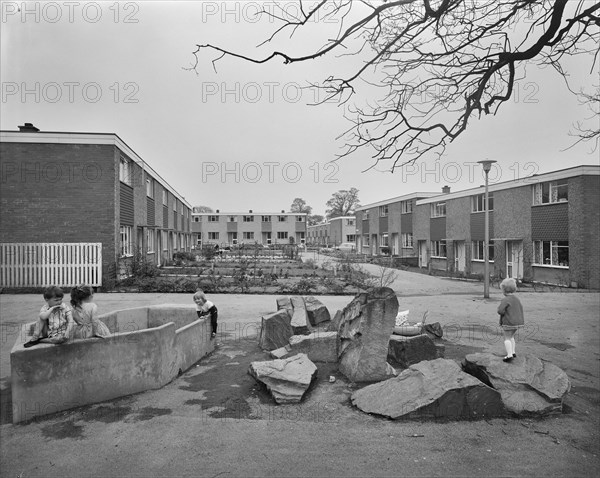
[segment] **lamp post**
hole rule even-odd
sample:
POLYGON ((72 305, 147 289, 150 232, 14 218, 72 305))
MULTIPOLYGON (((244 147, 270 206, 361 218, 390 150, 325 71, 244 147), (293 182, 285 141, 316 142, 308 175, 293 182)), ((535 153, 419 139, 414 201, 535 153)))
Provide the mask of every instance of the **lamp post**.
POLYGON ((489 298, 489 202, 488 181, 488 177, 492 164, 497 161, 491 160, 483 160, 477 162, 482 165, 483 170, 485 173, 485 189, 484 204, 485 224, 484 257, 484 298, 489 298))

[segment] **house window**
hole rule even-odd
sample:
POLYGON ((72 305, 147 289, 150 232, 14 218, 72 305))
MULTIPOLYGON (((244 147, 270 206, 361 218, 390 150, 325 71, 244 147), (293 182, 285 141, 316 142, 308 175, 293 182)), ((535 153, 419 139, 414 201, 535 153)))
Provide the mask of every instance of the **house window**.
POLYGON ((379 216, 382 217, 387 217, 388 215, 388 205, 384 205, 379 207, 379 216))
POLYGON ((177 201, 178 200, 174 199, 173 206, 173 210, 176 214, 177 210, 177 201))
POLYGON ((380 243, 380 247, 388 247, 388 235, 389 234, 385 233, 381 235, 380 243))
POLYGON ((363 234, 363 246, 367 247, 370 246, 370 241, 369 234, 365 234, 364 236, 363 234))
POLYGON ((271 222, 271 216, 266 215, 268 216, 263 215, 261 219, 262 222, 271 222))
POLYGON ((202 241, 201 234, 198 234, 196 237, 196 242, 197 246, 202 246, 202 241))
MULTIPOLYGON (((472 241, 472 259, 479 261, 479 260, 484 261, 484 247, 485 241, 472 241)), ((494 253, 495 249, 493 240, 489 240, 488 257, 490 262, 494 262, 494 253)))
POLYGON ((133 256, 132 235, 132 226, 120 226, 120 256, 122 257, 133 256))
POLYGON ((168 249, 168 236, 167 231, 162 231, 161 236, 162 234, 162 239, 163 251, 167 251, 168 249))
MULTIPOLYGON (((480 212, 485 211, 485 194, 480 194, 471 197, 472 212, 480 212)), ((488 193, 488 197, 489 211, 493 211, 494 207, 493 200, 493 193, 488 193)))
POLYGON ((296 221, 299 222, 303 222, 304 220, 304 216, 296 216, 296 221))
POLYGON ((210 215, 206 217, 208 218, 208 222, 219 222, 219 216, 214 215, 210 215))
POLYGON ((228 216, 228 222, 237 222, 237 220, 236 216, 228 216))
POLYGON ((363 210, 363 220, 368 220, 369 218, 369 210, 365 210, 364 212, 363 210))
POLYGON ((346 225, 349 226, 354 226, 355 224, 355 219, 347 219, 346 221, 346 225))
POLYGON ((401 201, 401 213, 403 214, 412 213, 413 211, 413 205, 412 200, 407 200, 409 201, 401 201))
POLYGON ((431 204, 431 216, 432 218, 439 217, 445 217, 446 215, 446 202, 436 202, 438 203, 431 204))
POLYGON ((147 251, 149 253, 153 253, 155 250, 155 237, 154 230, 150 229, 146 230, 147 251))
POLYGON ((569 241, 534 241, 534 264, 541 265, 560 266, 565 267, 569 266, 569 241))
POLYGON ((402 246, 404 248, 412 248, 413 246, 413 234, 411 233, 403 233, 401 234, 402 246))
POLYGON ((162 201, 164 206, 167 206, 168 204, 168 195, 167 191, 163 189, 162 192, 162 201))
POLYGON ((432 257, 442 258, 446 258, 447 257, 446 248, 446 241, 444 240, 438 240, 434 241, 431 241, 431 249, 432 257))
POLYGON ((356 235, 354 234, 350 234, 346 235, 346 241, 344 242, 355 242, 356 240, 356 235))
POLYGON ((536 205, 564 202, 568 201, 568 183, 565 181, 554 181, 550 182, 535 184, 533 190, 534 191, 533 204, 536 205))
POLYGON ((278 231, 277 234, 277 239, 287 239, 288 237, 288 232, 286 231, 278 231))
POLYGON ((194 222, 200 222, 200 217, 196 216, 194 218, 194 222))
POLYGON ((245 231, 243 233, 243 239, 246 240, 254 240, 254 232, 250 231, 251 232, 245 231))
POLYGON ((254 222, 254 216, 246 215, 244 216, 243 217, 243 222, 254 222))
POLYGON ((287 216, 278 216, 278 222, 287 222, 287 216))
POLYGON ((147 179, 146 177, 146 191, 147 197, 154 199, 154 184, 153 179, 148 177, 147 179))
POLYGON ((219 240, 219 232, 208 232, 208 239, 211 240, 219 240))
POLYGON ((132 166, 130 161, 123 157, 120 157, 119 177, 120 181, 131 186, 132 184, 132 166))

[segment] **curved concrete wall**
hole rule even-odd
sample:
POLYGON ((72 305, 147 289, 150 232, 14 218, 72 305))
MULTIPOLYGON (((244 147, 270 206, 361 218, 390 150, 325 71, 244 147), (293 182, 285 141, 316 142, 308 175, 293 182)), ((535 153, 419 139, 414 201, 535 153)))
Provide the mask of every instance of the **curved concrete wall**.
POLYGON ((88 404, 95 403, 146 390, 160 388, 214 349, 214 342, 210 340, 210 319, 197 319, 195 306, 185 306, 173 304, 120 310, 99 317, 115 335, 104 339, 94 338, 75 340, 62 345, 42 344, 27 349, 22 346, 31 336, 32 324, 26 324, 11 352, 11 372, 13 423, 29 420, 35 417, 88 404))

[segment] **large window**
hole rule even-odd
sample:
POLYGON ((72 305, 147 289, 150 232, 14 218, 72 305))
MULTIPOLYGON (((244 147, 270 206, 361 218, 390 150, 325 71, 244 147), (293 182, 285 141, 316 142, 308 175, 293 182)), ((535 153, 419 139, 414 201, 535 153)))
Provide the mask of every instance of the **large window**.
MULTIPOLYGON (((484 247, 485 241, 472 241, 472 260, 479 260, 484 261, 484 247)), ((493 240, 489 240, 488 257, 490 262, 494 262, 494 251, 495 249, 493 240)))
POLYGON ((250 231, 244 231, 243 234, 243 239, 246 240, 254 240, 254 232, 250 231))
MULTIPOLYGON (((479 194, 471 198, 472 212, 480 212, 485 211, 485 194, 479 194)), ((491 212, 494 208, 493 201, 493 193, 489 193, 488 196, 489 209, 491 212)))
POLYGON ((364 210, 363 213, 363 220, 368 220, 369 218, 369 210, 364 210))
POLYGON ((389 237, 387 233, 383 233, 385 234, 381 234, 380 241, 380 247, 388 247, 389 245, 389 237))
POLYGON ((286 231, 278 231, 277 234, 277 239, 288 239, 288 232, 286 231))
POLYGON ((369 234, 364 234, 363 237, 363 242, 362 240, 363 246, 367 247, 370 246, 370 239, 369 234))
POLYGON ((296 216, 296 221, 299 222, 303 222, 304 220, 304 216, 296 216))
POLYGON ((356 240, 356 235, 354 234, 347 234, 346 237, 346 241, 344 242, 355 242, 356 240))
POLYGON ((565 179, 562 181, 557 181, 535 184, 533 189, 534 193, 533 202, 534 205, 547 204, 568 201, 568 184, 565 179))
POLYGON ((120 226, 120 257, 133 256, 132 235, 132 226, 120 226))
POLYGON ((354 226, 355 224, 355 219, 347 219, 346 221, 346 225, 349 226, 354 226))
POLYGON ((219 240, 219 232, 214 232, 214 231, 212 232, 208 232, 208 239, 211 240, 219 240))
POLYGON ((154 182, 152 178, 148 177, 146 179, 146 191, 147 197, 154 199, 154 182))
POLYGON ((287 216, 280 216, 282 215, 278 216, 278 222, 287 222, 287 216))
POLYGON ((432 257, 442 258, 446 258, 447 257, 446 248, 446 241, 444 240, 439 240, 435 241, 431 241, 431 251, 432 257))
POLYGON ((446 216, 446 203, 444 202, 436 202, 438 203, 431 204, 431 216, 432 218, 437 217, 442 217, 446 216))
POLYGON ((412 213, 413 211, 413 204, 412 200, 409 200, 405 201, 401 201, 401 213, 403 214, 412 213))
POLYGON ((379 207, 379 213, 380 217, 387 217, 388 215, 388 205, 383 205, 379 207))
POLYGON ((207 218, 208 222, 219 222, 219 216, 215 215, 208 215, 207 218))
POLYGON ((261 221, 264 222, 271 222, 271 216, 267 215, 263 215, 261 221))
POLYGON ((254 216, 250 215, 244 215, 243 218, 243 222, 254 222, 254 216))
POLYGON ((130 161, 123 157, 120 157, 119 177, 120 181, 131 186, 132 184, 132 165, 130 161))
POLYGON ((413 246, 413 234, 411 233, 402 233, 401 235, 402 243, 402 247, 405 248, 412 248, 413 246))
POLYGON ((162 192, 162 201, 164 206, 167 206, 168 204, 168 195, 167 191, 163 189, 162 192))
POLYGON ((560 266, 567 267, 569 266, 569 241, 534 241, 534 263, 540 265, 560 266))

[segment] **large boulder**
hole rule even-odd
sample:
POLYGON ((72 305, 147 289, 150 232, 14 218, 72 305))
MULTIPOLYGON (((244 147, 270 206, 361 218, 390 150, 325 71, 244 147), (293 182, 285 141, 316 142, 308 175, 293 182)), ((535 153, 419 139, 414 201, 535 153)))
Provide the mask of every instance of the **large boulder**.
POLYGON ((264 350, 273 350, 284 346, 289 343, 289 339, 294 333, 291 324, 291 318, 286 309, 282 309, 267 316, 262 317, 259 338, 259 346, 264 350))
POLYGON ((476 353, 467 355, 462 364, 463 370, 496 389, 500 394, 507 410, 516 415, 545 415, 562 412, 563 398, 570 389, 570 382, 565 372, 551 363, 545 362, 530 354, 521 354, 509 362, 504 362, 501 357, 488 353, 476 353))
POLYGON ((258 381, 266 385, 277 404, 294 403, 299 403, 317 374, 317 368, 315 364, 311 362, 305 354, 298 354, 288 358, 269 361, 251 362, 248 372, 251 375, 258 381))
POLYGON ((438 349, 432 339, 426 334, 411 336, 407 336, 393 335, 390 337, 388 351, 388 362, 396 368, 408 368, 410 365, 418 363, 424 360, 433 360, 439 357, 438 349))
POLYGON ((456 362, 440 358, 432 361, 424 361, 411 366, 396 377, 363 388, 353 393, 351 397, 352 403, 364 412, 385 416, 393 419, 408 418, 436 418, 469 419, 487 417, 502 416, 506 414, 502 401, 498 392, 462 370, 456 362))
POLYGON ((326 330, 329 331, 333 331, 337 332, 338 330, 342 315, 342 310, 337 310, 333 318, 329 324, 327 326, 326 330))
POLYGON ((286 296, 276 297, 277 310, 279 310, 284 309, 289 311, 291 317, 293 309, 293 308, 289 297, 286 296))
POLYGON ((334 363, 338 361, 337 346, 337 332, 332 332, 316 331, 308 335, 294 335, 289 340, 290 354, 301 353, 305 353, 312 362, 323 362, 334 363))
POLYGON ((299 335, 308 334, 314 330, 310 322, 308 317, 308 313, 306 309, 305 302, 303 297, 291 297, 290 299, 293 310, 292 313, 291 325, 295 335, 299 335))
POLYGON ((351 381, 358 382, 381 381, 394 374, 394 370, 387 362, 389 339, 393 330, 398 309, 398 301, 392 289, 385 287, 375 289, 369 292, 359 294, 343 309, 338 327, 339 345, 338 349, 339 359, 339 370, 351 381))
POLYGON ((321 301, 316 298, 312 296, 309 296, 304 298, 305 307, 307 312, 309 321, 312 326, 316 326, 324 322, 327 322, 331 320, 331 317, 329 311, 325 305, 321 301))

